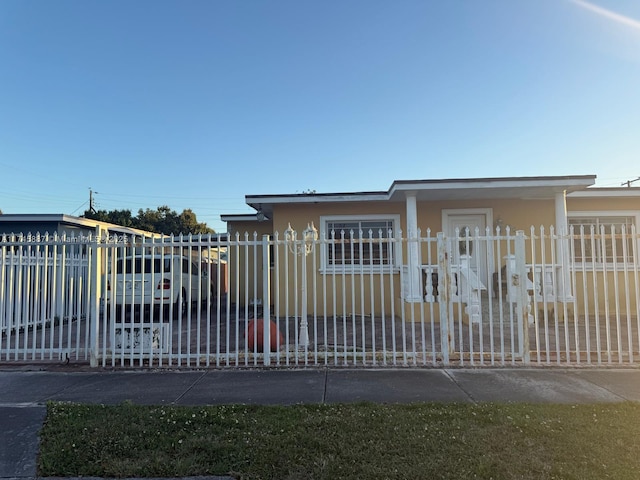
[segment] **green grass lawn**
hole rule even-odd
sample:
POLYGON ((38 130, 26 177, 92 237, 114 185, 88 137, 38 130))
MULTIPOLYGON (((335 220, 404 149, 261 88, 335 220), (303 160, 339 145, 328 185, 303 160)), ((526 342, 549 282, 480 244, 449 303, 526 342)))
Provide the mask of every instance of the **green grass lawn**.
POLYGON ((500 404, 443 404, 381 405, 368 403, 335 405, 164 407, 125 404, 114 406, 49 403, 41 440, 39 476, 163 476, 230 475, 243 479, 583 479, 640 479, 640 404, 630 403, 580 405, 500 404))

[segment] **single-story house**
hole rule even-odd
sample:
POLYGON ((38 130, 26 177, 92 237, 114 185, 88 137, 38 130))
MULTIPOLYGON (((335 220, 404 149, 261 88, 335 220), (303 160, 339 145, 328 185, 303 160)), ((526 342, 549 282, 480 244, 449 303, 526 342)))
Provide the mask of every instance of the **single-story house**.
POLYGON ((190 255, 197 268, 206 269, 212 292, 225 294, 227 286, 226 262, 224 258, 224 249, 216 248, 221 239, 207 236, 203 242, 176 239, 162 234, 85 218, 61 214, 1 214, 0 219, 0 327, 6 328, 7 324, 39 317, 49 320, 55 316, 69 318, 84 314, 88 311, 87 302, 91 297, 91 289, 97 292, 97 296, 102 302, 106 298, 109 282, 108 275, 114 272, 119 258, 124 256, 151 255, 190 255))
POLYGON ((1 214, 0 219, 0 235, 4 234, 8 235, 12 234, 25 236, 38 234, 43 235, 45 234, 70 237, 82 237, 100 235, 120 235, 154 237, 161 236, 150 232, 91 219, 63 214, 1 214))
MULTIPOLYGON (((248 265, 243 269, 231 269, 230 296, 241 302, 261 299, 265 276, 261 262, 254 257, 264 255, 259 242, 266 234, 270 240, 270 261, 271 303, 278 313, 298 310, 297 303, 315 302, 313 311, 320 315, 337 311, 399 312, 403 306, 430 303, 438 292, 438 265, 445 257, 466 278, 461 269, 464 262, 471 263, 478 292, 495 297, 500 284, 505 284, 509 257, 515 255, 515 233, 522 230, 527 240, 524 255, 530 280, 535 276, 538 297, 555 302, 581 302, 588 289, 579 289, 573 284, 584 279, 568 276, 569 271, 584 272, 587 265, 595 271, 605 271, 614 264, 614 271, 637 268, 637 237, 630 238, 640 224, 640 187, 596 188, 596 175, 419 180, 395 180, 388 190, 346 193, 246 194, 246 203, 255 210, 254 214, 222 216, 230 238, 238 241, 228 252, 230 265, 248 265), (295 259, 289 255, 287 229, 293 229, 299 241, 311 225, 317 232, 317 241, 306 241, 312 247, 295 259), (305 302, 286 285, 301 284, 300 264, 304 264, 305 302), (438 235, 453 240, 446 255, 439 257, 437 239, 438 235)), ((591 308, 603 308, 603 296, 616 295, 612 288, 608 293, 590 294, 591 308)), ((631 308, 636 308, 636 300, 631 298, 631 308)))
MULTIPOLYGON (((90 237, 107 238, 126 238, 130 242, 138 243, 143 237, 147 242, 151 241, 158 245, 169 245, 173 240, 165 235, 135 228, 123 226, 106 222, 63 214, 1 214, 0 219, 0 239, 4 238, 9 239, 12 234, 16 240, 26 239, 30 236, 40 235, 42 237, 48 234, 50 238, 54 236, 68 241, 74 238, 78 239, 90 237)), ((212 272, 216 272, 219 264, 225 264, 224 252, 207 244, 181 248, 185 255, 189 249, 193 250, 191 254, 198 257, 212 272)), ((77 247, 68 248, 67 253, 85 254, 86 250, 80 241, 77 247)), ((172 251, 178 254, 176 247, 165 247, 165 251, 172 251)), ((226 282, 222 287, 222 291, 226 293, 226 282)), ((215 238, 224 238, 224 235, 216 235, 215 238)), ((217 275, 212 275, 212 279, 216 279, 217 275)), ((225 275, 222 280, 226 281, 225 275)))

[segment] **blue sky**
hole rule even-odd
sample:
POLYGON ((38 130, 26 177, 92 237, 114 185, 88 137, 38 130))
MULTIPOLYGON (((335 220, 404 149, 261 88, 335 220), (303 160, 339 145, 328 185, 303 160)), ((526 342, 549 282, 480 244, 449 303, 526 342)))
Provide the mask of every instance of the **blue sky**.
POLYGON ((640 176, 640 3, 636 0, 392 0, 95 1, 73 0, 1 0, 0 5, 0 209, 5 213, 62 213, 79 215, 88 207, 89 187, 96 191, 96 207, 105 210, 151 208, 166 204, 178 211, 189 207, 215 230, 224 231, 221 213, 249 213, 244 194, 386 190, 394 180, 505 176, 597 174, 599 186, 616 186, 640 176))

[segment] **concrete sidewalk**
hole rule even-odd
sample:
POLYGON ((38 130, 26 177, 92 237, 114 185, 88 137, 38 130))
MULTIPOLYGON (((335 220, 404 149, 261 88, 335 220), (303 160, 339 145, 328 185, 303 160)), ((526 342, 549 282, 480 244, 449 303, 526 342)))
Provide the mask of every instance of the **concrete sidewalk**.
POLYGON ((31 478, 35 476, 38 447, 38 433, 45 415, 45 405, 48 400, 104 404, 117 404, 127 400, 140 404, 202 405, 240 403, 269 405, 273 404, 324 403, 370 401, 380 403, 443 402, 512 402, 583 403, 640 401, 640 369, 546 369, 505 368, 495 369, 410 369, 356 370, 352 369, 153 371, 149 370, 117 371, 90 370, 80 371, 24 371, 7 367, 0 372, 0 478, 31 478))

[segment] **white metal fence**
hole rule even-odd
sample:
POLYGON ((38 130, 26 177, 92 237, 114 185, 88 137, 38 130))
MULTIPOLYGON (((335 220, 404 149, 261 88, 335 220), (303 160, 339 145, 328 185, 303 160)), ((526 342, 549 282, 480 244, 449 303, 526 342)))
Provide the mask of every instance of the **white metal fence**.
POLYGON ((640 358, 640 340, 638 235, 633 231, 603 229, 560 234, 551 229, 532 229, 527 232, 459 232, 451 237, 426 231, 407 238, 400 232, 353 232, 347 237, 342 231, 323 238, 292 235, 185 236, 156 239, 131 238, 3 237, 0 246, 0 361, 43 361, 76 360, 104 366, 239 367, 251 366, 300 366, 595 365, 634 365, 640 358))
POLYGON ((53 235, 3 236, 0 248, 0 359, 11 360, 52 360, 69 359, 73 348, 76 360, 86 357, 86 346, 88 342, 87 314, 88 310, 89 264, 86 251, 91 239, 53 235))

